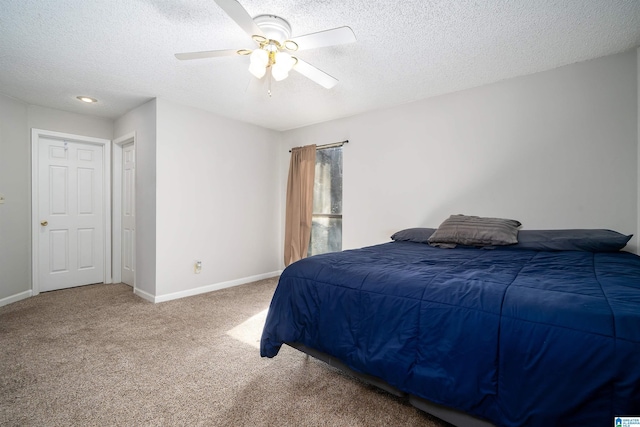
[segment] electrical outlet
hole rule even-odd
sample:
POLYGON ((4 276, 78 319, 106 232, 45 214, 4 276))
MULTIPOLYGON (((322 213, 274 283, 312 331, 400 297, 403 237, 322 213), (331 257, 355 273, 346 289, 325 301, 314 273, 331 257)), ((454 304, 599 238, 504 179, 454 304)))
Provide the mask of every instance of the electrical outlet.
POLYGON ((196 261, 194 265, 194 272, 197 274, 201 273, 202 269, 202 262, 200 261, 196 261))

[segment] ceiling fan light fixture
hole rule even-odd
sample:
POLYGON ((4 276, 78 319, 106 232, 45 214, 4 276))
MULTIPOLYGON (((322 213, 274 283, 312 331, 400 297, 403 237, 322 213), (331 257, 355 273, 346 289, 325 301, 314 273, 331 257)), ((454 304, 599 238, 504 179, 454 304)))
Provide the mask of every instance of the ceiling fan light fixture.
POLYGON ((269 53, 262 49, 255 49, 250 55, 250 63, 249 70, 253 75, 259 79, 265 75, 267 66, 269 65, 269 53))
POLYGON ((275 63, 271 68, 272 76, 274 80, 279 81, 283 80, 288 77, 288 70, 283 66, 279 66, 275 63))
POLYGON ((259 35, 253 35, 251 36, 254 41, 259 44, 262 44, 267 42, 267 38, 263 36, 259 35))
POLYGON ((296 62, 296 61, 289 53, 285 52, 277 52, 275 55, 275 61, 271 68, 272 68, 272 76, 276 81, 280 81, 288 77, 288 72, 292 69, 296 62))
POLYGON ((254 49, 250 56, 250 60, 252 65, 254 64, 259 65, 263 67, 267 66, 269 62, 269 56, 268 52, 262 49, 254 49))
POLYGON ((249 72, 257 78, 259 79, 261 78, 265 75, 266 71, 266 66, 260 65, 262 64, 254 63, 252 62, 248 68, 249 72))
POLYGON ((283 67, 288 71, 292 69, 295 64, 296 61, 289 53, 285 52, 278 52, 275 56, 275 64, 283 67))
POLYGON ((298 49, 298 44, 292 40, 285 40, 283 44, 284 48, 291 51, 297 51, 298 49))

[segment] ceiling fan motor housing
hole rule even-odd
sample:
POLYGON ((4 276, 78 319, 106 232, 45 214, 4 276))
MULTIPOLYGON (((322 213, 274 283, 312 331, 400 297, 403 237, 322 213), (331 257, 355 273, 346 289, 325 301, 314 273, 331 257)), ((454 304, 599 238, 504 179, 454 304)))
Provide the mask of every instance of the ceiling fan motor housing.
POLYGON ((282 43, 290 38, 291 34, 291 25, 284 19, 274 15, 259 15, 253 18, 253 19, 256 24, 263 32, 266 38, 282 43))

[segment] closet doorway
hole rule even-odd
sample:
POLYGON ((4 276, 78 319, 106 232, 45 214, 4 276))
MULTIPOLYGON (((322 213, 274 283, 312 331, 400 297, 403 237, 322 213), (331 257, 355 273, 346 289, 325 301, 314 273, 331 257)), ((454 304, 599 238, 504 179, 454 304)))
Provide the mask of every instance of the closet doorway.
POLYGON ((135 221, 136 165, 135 132, 114 140, 113 151, 114 155, 113 210, 114 219, 113 236, 113 276, 114 282, 120 282, 130 285, 135 289, 135 271, 136 260, 135 253, 136 231, 135 221))

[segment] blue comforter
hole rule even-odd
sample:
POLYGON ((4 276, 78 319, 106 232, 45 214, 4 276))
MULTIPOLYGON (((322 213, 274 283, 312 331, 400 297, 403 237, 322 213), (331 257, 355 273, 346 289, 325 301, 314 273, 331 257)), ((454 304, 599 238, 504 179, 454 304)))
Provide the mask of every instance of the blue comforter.
POLYGON ((340 359, 353 370, 379 377, 404 392, 484 418, 500 426, 611 425, 615 415, 640 415, 640 257, 628 253, 544 252, 521 250, 440 249, 413 242, 394 242, 365 248, 311 257, 294 263, 284 270, 270 306, 261 342, 261 356, 274 357, 284 342, 299 342, 340 359))

